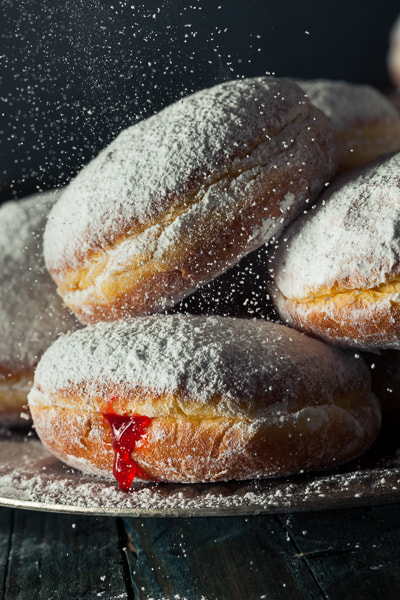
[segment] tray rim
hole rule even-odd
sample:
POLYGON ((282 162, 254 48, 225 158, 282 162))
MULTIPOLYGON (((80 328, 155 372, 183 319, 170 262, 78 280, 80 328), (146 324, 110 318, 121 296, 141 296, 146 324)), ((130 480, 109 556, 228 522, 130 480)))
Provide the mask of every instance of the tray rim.
MULTIPOLYGON (((343 467, 337 470, 279 478, 205 484, 149 483, 138 483, 128 492, 119 492, 115 481, 82 474, 62 463, 48 452, 36 437, 11 436, 5 439, 0 437, 0 507, 4 507, 44 512, 99 516, 156 518, 250 516, 351 508, 388 504, 400 502, 400 459, 398 465, 364 467, 359 469, 343 467), (146 506, 111 505, 101 500, 94 505, 87 505, 76 502, 17 497, 18 493, 4 487, 2 478, 7 478, 13 466, 5 463, 4 456, 11 447, 21 452, 21 458, 34 463, 31 450, 38 453, 39 459, 49 461, 50 468, 57 476, 57 480, 79 486, 94 485, 105 490, 111 490, 114 495, 121 494, 120 499, 130 499, 125 494, 146 493, 173 498, 173 494, 188 495, 188 504, 167 507, 161 502, 146 506), (192 500, 198 490, 213 500, 225 499, 222 505, 194 505, 192 500), (282 502, 265 502, 269 494, 278 492, 290 487, 290 498, 283 497, 282 502), (357 480, 358 489, 346 484, 346 489, 338 489, 346 477, 357 480), (320 489, 311 494, 309 488, 314 485, 320 489), (252 500, 245 501, 249 492, 252 500)), ((30 482, 30 478, 42 478, 44 487, 51 484, 51 474, 34 468, 18 474, 22 486, 30 482)), ((13 454, 13 460, 19 459, 13 454)))

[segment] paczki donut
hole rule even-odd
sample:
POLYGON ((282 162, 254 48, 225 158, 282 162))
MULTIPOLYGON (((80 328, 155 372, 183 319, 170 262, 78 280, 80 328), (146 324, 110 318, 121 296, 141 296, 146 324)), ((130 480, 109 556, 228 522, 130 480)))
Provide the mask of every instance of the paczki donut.
POLYGON ((322 80, 298 80, 297 82, 309 97, 310 101, 328 116, 332 120, 338 136, 340 152, 339 169, 345 170, 360 166, 374 159, 380 155, 400 149, 400 116, 388 98, 376 89, 368 85, 340 81, 320 79, 322 80))
POLYGON ((0 345, 0 426, 13 426, 26 425, 29 418, 27 410, 27 394, 32 384, 34 368, 43 352, 59 334, 77 327, 77 321, 58 296, 55 285, 45 268, 42 247, 42 238, 46 217, 57 196, 56 191, 31 196, 23 200, 7 202, 0 207, 0 322, 1 326, 0 345))
POLYGON ((382 157, 358 170, 339 178, 322 194, 317 207, 295 221, 277 241, 275 248, 270 250, 270 269, 273 276, 273 287, 271 291, 275 305, 282 319, 289 325, 331 342, 370 351, 386 348, 400 349, 400 153, 382 157))
POLYGON ((380 409, 375 396, 370 393, 370 372, 361 358, 280 325, 258 319, 237 319, 229 317, 185 315, 146 315, 135 319, 99 323, 58 339, 44 355, 37 368, 29 402, 36 430, 45 446, 65 463, 82 471, 109 477, 114 473, 122 488, 129 488, 135 474, 148 479, 178 482, 196 482, 267 477, 337 465, 363 453, 374 442, 380 427, 380 409))
POLYGON ((45 232, 44 247, 46 264, 65 302, 84 323, 121 318, 165 310, 236 263, 241 257, 259 247, 314 198, 336 170, 338 157, 337 140, 330 121, 307 100, 299 88, 293 83, 271 77, 262 77, 227 82, 184 98, 155 115, 125 130, 72 180, 51 213, 45 232))

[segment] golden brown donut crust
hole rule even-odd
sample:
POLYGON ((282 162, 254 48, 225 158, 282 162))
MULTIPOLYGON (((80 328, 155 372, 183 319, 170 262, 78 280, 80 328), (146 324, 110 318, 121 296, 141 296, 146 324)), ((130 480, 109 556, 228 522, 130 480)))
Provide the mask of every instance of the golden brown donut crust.
MULTIPOLYGON (((361 438, 354 435, 354 423, 350 422, 340 406, 331 406, 326 411, 323 439, 320 434, 314 435, 313 412, 304 412, 301 417, 283 425, 272 422, 254 423, 226 418, 153 418, 147 430, 144 442, 138 443, 131 457, 150 479, 175 482, 198 482, 235 480, 288 475, 305 471, 322 469, 341 464, 364 453, 379 433, 379 420, 371 418, 371 399, 367 396, 351 398, 349 409, 364 433, 361 438)), ((107 477, 112 477, 114 457, 111 431, 102 414, 69 409, 32 407, 32 415, 38 432, 53 430, 44 440, 49 450, 61 460, 78 469, 107 477)))
POLYGON ((346 346, 358 347, 362 349, 399 348, 400 344, 400 334, 399 330, 400 316, 400 303, 397 298, 397 292, 392 291, 399 286, 397 277, 392 283, 384 284, 374 289, 341 291, 332 290, 325 295, 298 300, 286 298, 276 290, 274 296, 274 302, 280 316, 286 323, 295 328, 329 342, 333 342, 346 346))
POLYGON ((362 167, 336 179, 320 198, 317 206, 292 224, 278 240, 270 256, 270 270, 273 275, 271 294, 280 317, 289 325, 333 343, 370 351, 386 348, 400 349, 400 183, 399 178, 400 152, 383 156, 362 167))
POLYGON ((105 417, 111 407, 114 414, 125 416, 143 415, 150 418, 146 433, 136 444, 132 459, 151 478, 164 481, 191 482, 268 477, 324 468, 345 462, 361 454, 372 444, 380 429, 380 415, 377 401, 370 391, 370 377, 365 363, 349 354, 280 325, 257 320, 181 315, 142 317, 131 321, 100 324, 58 341, 46 354, 39 365, 29 400, 36 431, 46 446, 60 459, 81 470, 111 477, 114 457, 110 425, 105 417), (128 366, 136 376, 120 381, 128 366), (70 365, 64 367, 59 361, 66 356, 70 365), (54 368, 66 371, 59 378, 54 368), (98 365, 98 355, 104 358, 104 365, 98 365), (126 351, 121 349, 121 344, 127 344, 126 351))

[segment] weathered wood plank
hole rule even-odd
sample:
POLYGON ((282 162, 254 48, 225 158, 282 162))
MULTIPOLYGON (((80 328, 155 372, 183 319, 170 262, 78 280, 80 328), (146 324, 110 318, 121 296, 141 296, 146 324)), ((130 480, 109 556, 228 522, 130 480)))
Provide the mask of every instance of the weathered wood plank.
POLYGON ((0 590, 3 590, 5 585, 5 580, 7 572, 12 533, 14 514, 14 510, 6 508, 1 508, 0 511, 0 590))
POLYGON ((133 587, 139 600, 185 598, 191 600, 214 599, 223 600, 244 599, 293 600, 306 598, 310 600, 322 598, 320 589, 304 562, 287 560, 296 553, 296 548, 279 521, 271 515, 247 518, 147 519, 124 519, 128 542, 127 558, 130 566, 133 587))
POLYGON ((18 510, 15 515, 7 573, 4 590, 4 597, 8 600, 48 600, 101 599, 108 600, 128 598, 124 577, 123 558, 120 548, 116 519, 42 513, 18 510))
POLYGON ((294 514, 286 516, 263 516, 246 518, 148 519, 122 519, 79 516, 0 509, 0 597, 9 600, 65 600, 96 599, 159 600, 163 599, 214 600, 278 600, 295 599, 336 600, 397 600, 400 594, 400 558, 398 549, 400 536, 400 504, 369 508, 294 514))
POLYGON ((292 560, 307 564, 324 593, 324 597, 334 600, 374 600, 379 597, 388 600, 397 600, 400 596, 400 554, 399 550, 400 530, 400 504, 393 505, 349 510, 329 511, 318 513, 303 513, 295 514, 288 518, 281 518, 281 522, 296 545, 298 550, 292 560))

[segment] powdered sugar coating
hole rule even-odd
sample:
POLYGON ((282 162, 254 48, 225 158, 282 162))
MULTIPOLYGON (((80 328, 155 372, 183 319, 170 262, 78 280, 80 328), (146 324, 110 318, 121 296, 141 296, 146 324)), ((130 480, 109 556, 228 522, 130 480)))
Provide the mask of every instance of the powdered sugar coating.
MULTIPOLYGON (((45 235, 45 259, 50 271, 56 271, 65 265, 76 266, 80 258, 111 243, 123 232, 151 223, 153 218, 169 209, 176 198, 188 192, 201 195, 214 182, 226 176, 238 157, 244 162, 239 169, 245 168, 248 156, 260 143, 270 139, 285 126, 298 120, 304 121, 310 113, 310 104, 294 83, 267 77, 228 82, 194 94, 168 107, 156 115, 125 130, 93 161, 83 169, 67 188, 51 213, 45 235)), ((289 146, 294 142, 291 132, 281 143, 281 148, 289 146)), ((305 193, 319 182, 305 182, 305 193)))
POLYGON ((331 119, 339 140, 340 151, 339 170, 348 170, 367 163, 375 158, 388 152, 392 152, 400 149, 400 117, 393 103, 378 90, 368 85, 348 83, 344 81, 314 80, 308 81, 297 81, 313 104, 331 119))
POLYGON ((307 95, 312 103, 325 113, 333 122, 338 131, 343 131, 359 123, 372 121, 384 117, 398 119, 396 111, 387 98, 376 89, 366 84, 357 84, 339 80, 332 80, 321 79, 317 80, 297 80, 297 82, 307 95))
POLYGON ((47 214, 59 195, 56 191, 32 196, 27 199, 4 203, 0 209, 0 322, 1 326, 0 345, 0 376, 14 375, 20 371, 32 371, 41 354, 59 334, 77 326, 76 320, 58 297, 54 283, 45 268, 42 250, 42 237, 47 214))
MULTIPOLYGON (((318 206, 300 218, 281 236, 271 265, 275 283, 282 294, 287 298, 303 299, 338 286, 343 290, 368 289, 379 285, 396 276, 400 271, 400 153, 382 158, 354 173, 338 179, 321 197, 318 206)), ((390 302, 387 296, 381 302, 390 302)))
MULTIPOLYGON (((34 387, 29 396, 30 404, 45 403, 50 407, 57 392, 78 388, 82 390, 81 410, 98 410, 98 404, 107 399, 111 385, 129 394, 132 390, 149 389, 156 394, 179 391, 183 399, 177 410, 183 415, 189 410, 185 400, 191 404, 190 412, 216 417, 220 416, 261 418, 273 411, 279 419, 279 410, 296 412, 306 405, 331 403, 339 396, 369 392, 369 373, 363 360, 336 348, 327 345, 283 326, 261 320, 246 320, 224 317, 209 317, 177 314, 172 315, 140 317, 133 320, 102 323, 62 337, 53 344, 43 356, 36 371, 34 387), (211 403, 216 396, 219 402, 211 403)), ((166 402, 154 408, 150 402, 142 410, 149 417, 177 409, 166 402)), ((135 412, 134 399, 131 410, 135 412)))

